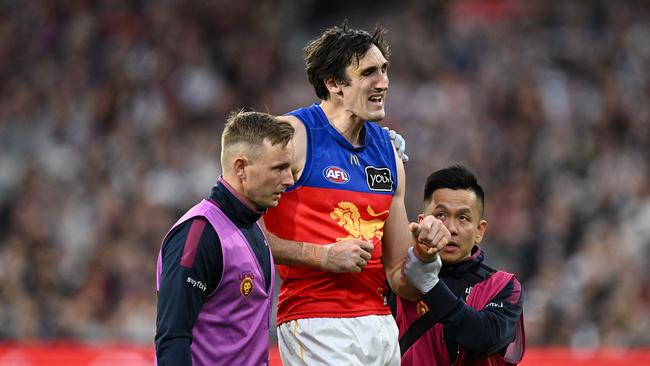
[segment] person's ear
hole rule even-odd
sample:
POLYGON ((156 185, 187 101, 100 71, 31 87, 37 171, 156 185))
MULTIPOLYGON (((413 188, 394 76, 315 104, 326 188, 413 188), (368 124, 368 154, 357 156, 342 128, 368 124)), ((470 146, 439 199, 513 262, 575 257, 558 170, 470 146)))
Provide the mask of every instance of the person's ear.
POLYGON ((341 84, 338 82, 333 78, 329 78, 323 81, 326 87, 331 95, 341 95, 342 91, 341 84))
POLYGON ((478 244, 482 241, 484 234, 487 228, 487 221, 485 220, 480 220, 479 225, 478 223, 478 228, 477 232, 475 236, 475 243, 478 244))
POLYGON ((246 174, 245 169, 248 164, 248 159, 245 157, 239 157, 234 160, 233 165, 235 173, 239 180, 243 180, 246 178, 246 174))

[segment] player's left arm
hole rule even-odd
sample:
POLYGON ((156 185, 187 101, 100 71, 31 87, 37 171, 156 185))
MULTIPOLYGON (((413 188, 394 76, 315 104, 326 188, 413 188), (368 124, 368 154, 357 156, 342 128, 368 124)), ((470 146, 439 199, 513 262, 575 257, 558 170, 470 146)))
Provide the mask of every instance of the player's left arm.
POLYGON ((397 169, 397 188, 390 207, 390 213, 385 223, 382 241, 383 262, 388 281, 393 291, 398 295, 413 301, 418 299, 422 293, 410 284, 402 270, 406 259, 408 248, 414 244, 414 239, 409 230, 409 225, 404 201, 405 181, 405 174, 404 165, 395 152, 397 169))
POLYGON ((450 239, 451 235, 442 222, 431 215, 424 217, 420 222, 409 224, 404 201, 406 182, 404 164, 394 146, 393 151, 395 158, 397 174, 397 184, 396 191, 390 206, 390 213, 385 223, 382 241, 383 261, 388 281, 393 291, 398 295, 407 299, 415 301, 421 296, 421 292, 411 285, 404 274, 403 269, 407 256, 408 248, 414 246, 418 251, 417 255, 422 261, 431 262, 436 258, 438 253, 447 243, 450 239))

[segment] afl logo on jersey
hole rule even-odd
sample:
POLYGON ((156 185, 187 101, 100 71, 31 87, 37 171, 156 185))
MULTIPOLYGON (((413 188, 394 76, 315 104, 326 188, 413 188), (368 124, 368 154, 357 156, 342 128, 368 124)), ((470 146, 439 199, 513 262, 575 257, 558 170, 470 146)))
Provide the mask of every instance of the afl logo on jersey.
POLYGON ((343 184, 347 183, 350 179, 349 174, 344 170, 336 166, 330 166, 325 168, 323 172, 324 177, 329 181, 333 183, 339 184, 343 184))

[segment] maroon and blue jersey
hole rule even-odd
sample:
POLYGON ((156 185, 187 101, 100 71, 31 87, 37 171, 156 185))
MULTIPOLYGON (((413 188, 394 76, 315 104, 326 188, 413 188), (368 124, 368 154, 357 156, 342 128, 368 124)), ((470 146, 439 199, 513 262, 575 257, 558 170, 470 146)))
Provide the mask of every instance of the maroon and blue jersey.
POLYGON ((305 167, 298 181, 283 194, 278 207, 269 209, 264 218, 267 229, 275 235, 283 239, 320 244, 327 244, 351 238, 370 241, 375 246, 367 266, 359 273, 332 273, 305 267, 277 266, 283 280, 278 305, 278 324, 294 319, 316 317, 352 317, 368 315, 387 315, 391 313, 384 300, 387 293, 386 276, 381 262, 383 229, 397 185, 397 171, 394 151, 388 134, 376 123, 365 122, 363 129, 363 147, 354 147, 330 124, 320 106, 314 105, 288 113, 301 120, 307 131, 307 146, 305 167))

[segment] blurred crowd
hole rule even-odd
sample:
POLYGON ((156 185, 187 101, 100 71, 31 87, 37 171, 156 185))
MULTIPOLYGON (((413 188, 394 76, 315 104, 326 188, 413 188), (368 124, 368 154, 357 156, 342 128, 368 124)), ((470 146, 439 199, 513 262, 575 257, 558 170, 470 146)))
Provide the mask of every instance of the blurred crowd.
POLYGON ((488 230, 483 244, 490 265, 516 272, 525 285, 527 341, 532 345, 569 345, 583 350, 604 346, 650 346, 650 16, 650 5, 643 1, 526 1, 504 0, 323 2, 282 0, 194 1, 100 0, 36 1, 0 1, 0 336, 0 340, 41 340, 66 339, 152 343, 155 324, 155 262, 161 239, 180 214, 209 192, 219 175, 219 139, 225 113, 244 107, 279 115, 317 100, 305 76, 301 49, 308 39, 346 18, 353 27, 371 28, 379 21, 387 28, 391 46, 390 89, 385 124, 399 131, 407 140, 407 207, 412 220, 419 213, 423 181, 431 171, 459 162, 475 170, 486 191, 488 230))

